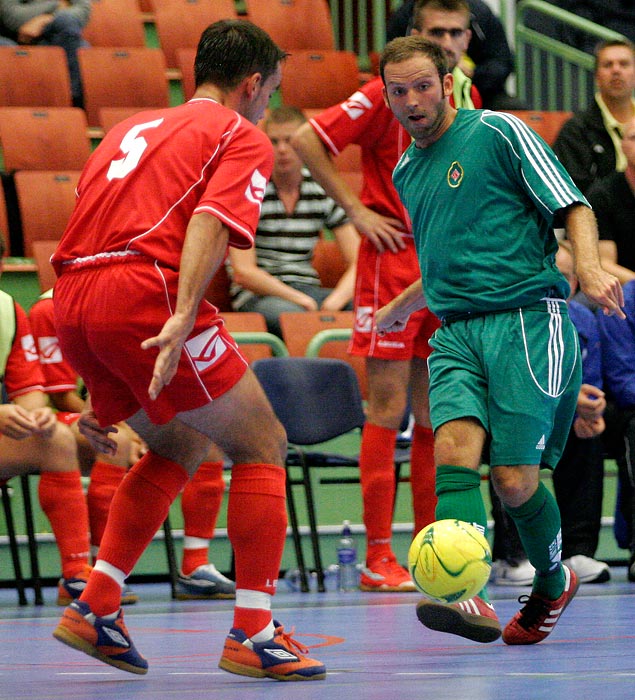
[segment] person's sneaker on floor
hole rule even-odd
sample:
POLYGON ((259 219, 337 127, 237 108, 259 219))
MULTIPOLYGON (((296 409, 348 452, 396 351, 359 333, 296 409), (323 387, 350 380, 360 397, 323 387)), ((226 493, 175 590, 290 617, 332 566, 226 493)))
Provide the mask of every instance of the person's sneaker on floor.
POLYGON ((366 566, 362 570, 360 580, 360 589, 364 591, 393 592, 413 592, 417 590, 408 571, 398 563, 394 555, 377 560, 367 562, 366 566))
POLYGON ((80 596, 84 589, 91 571, 93 567, 87 566, 74 577, 60 578, 58 582, 57 598, 56 602, 58 606, 67 606, 80 596))
POLYGON ((599 561, 584 555, 575 555, 562 561, 562 562, 575 572, 580 583, 601 583, 608 582, 611 578, 609 566, 606 562, 599 561))
POLYGON ((498 560, 493 562, 491 572, 490 581, 496 585, 507 586, 525 586, 532 585, 535 573, 535 569, 527 559, 518 561, 498 560))
POLYGON ((53 635, 56 639, 105 663, 134 674, 147 674, 148 664, 135 648, 125 625, 121 608, 114 620, 96 616, 90 609, 87 603, 80 601, 73 601, 65 611, 53 635))
POLYGON ((635 555, 632 555, 630 559, 629 564, 627 571, 627 578, 629 582, 635 582, 635 555))
POLYGON ((524 607, 512 618, 503 631, 503 641, 510 645, 525 645, 538 643, 543 640, 552 632, 562 613, 575 595, 579 586, 579 582, 574 571, 564 565, 565 581, 565 587, 561 596, 555 600, 549 600, 532 592, 530 596, 520 596, 519 602, 524 603, 524 607))
POLYGON ((247 637, 241 629, 232 628, 227 636, 219 665, 221 669, 240 675, 258 678, 269 678, 286 681, 304 681, 325 679, 326 669, 320 662, 307 656, 308 649, 292 638, 293 630, 289 633, 285 633, 283 626, 274 620, 275 630, 274 636, 268 641, 256 642, 247 637))
MULTIPOLYGON (((87 567, 75 577, 65 578, 59 578, 56 604, 59 606, 67 606, 75 600, 79 598, 85 587, 92 567, 87 567)), ((137 603, 139 599, 138 595, 126 584, 122 588, 121 605, 129 605, 137 603)))
POLYGON ((180 600, 211 599, 228 599, 235 598, 235 583, 219 572, 213 564, 209 563, 198 567, 188 576, 179 573, 176 585, 176 598, 180 600))
POLYGON ((416 611, 419 621, 426 627, 432 630, 454 634, 476 642, 487 643, 497 640, 501 635, 501 626, 497 615, 492 605, 486 602, 478 595, 464 602, 448 604, 442 603, 427 599, 422 599, 417 605, 416 611))

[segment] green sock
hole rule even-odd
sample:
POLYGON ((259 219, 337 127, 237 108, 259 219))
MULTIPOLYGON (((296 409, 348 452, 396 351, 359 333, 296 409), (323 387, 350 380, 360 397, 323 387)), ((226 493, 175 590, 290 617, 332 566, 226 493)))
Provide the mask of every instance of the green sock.
MULTIPOLYGON (((448 465, 438 465, 436 476, 436 494, 438 498, 435 514, 436 520, 447 519, 457 519, 476 525, 487 537, 487 516, 480 490, 480 475, 478 471, 464 467, 448 465)), ((478 594, 484 601, 489 603, 489 598, 485 586, 478 594)))
POLYGON ((505 509, 516 524, 519 535, 529 560, 536 570, 533 586, 534 592, 551 600, 557 599, 563 593, 565 580, 564 571, 560 562, 560 557, 562 545, 560 513, 555 498, 541 481, 537 490, 526 503, 516 508, 505 506, 505 509))

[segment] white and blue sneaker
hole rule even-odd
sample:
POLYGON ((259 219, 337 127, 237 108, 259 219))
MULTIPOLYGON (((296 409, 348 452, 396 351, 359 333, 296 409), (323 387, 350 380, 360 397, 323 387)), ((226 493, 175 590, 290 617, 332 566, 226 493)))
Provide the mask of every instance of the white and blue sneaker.
POLYGON ((223 599, 234 599, 236 590, 235 583, 219 572, 213 563, 197 567, 188 577, 180 573, 177 579, 175 597, 180 600, 223 599))

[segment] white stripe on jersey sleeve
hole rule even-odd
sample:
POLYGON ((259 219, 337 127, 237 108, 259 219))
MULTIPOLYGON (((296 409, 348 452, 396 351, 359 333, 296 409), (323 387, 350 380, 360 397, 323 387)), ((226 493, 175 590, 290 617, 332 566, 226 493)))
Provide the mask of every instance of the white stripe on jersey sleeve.
MULTIPOLYGON (((569 183, 555 166, 552 159, 546 152, 543 144, 534 132, 521 120, 513 115, 502 112, 485 111, 481 121, 487 126, 497 131, 507 140, 516 156, 521 160, 521 155, 517 153, 515 146, 505 134, 493 124, 487 121, 486 117, 496 116, 500 118, 510 126, 517 136, 524 155, 531 164, 534 170, 545 184, 558 203, 557 209, 566 207, 580 200, 576 192, 572 190, 569 183)), ((550 206, 545 206, 547 210, 552 210, 550 206)), ((534 196, 541 201, 538 197, 534 191, 534 196)), ((526 180, 527 186, 532 189, 526 180)))

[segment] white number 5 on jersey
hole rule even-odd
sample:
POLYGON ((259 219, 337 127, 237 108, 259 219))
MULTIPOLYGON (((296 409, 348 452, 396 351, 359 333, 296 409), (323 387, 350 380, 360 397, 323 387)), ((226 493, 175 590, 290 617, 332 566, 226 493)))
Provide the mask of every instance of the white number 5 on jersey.
POLYGON ((151 128, 156 128, 163 122, 163 118, 135 126, 127 132, 120 145, 120 150, 125 154, 124 158, 111 161, 107 176, 107 180, 119 179, 123 178, 136 168, 148 144, 145 138, 139 135, 141 131, 151 128))

